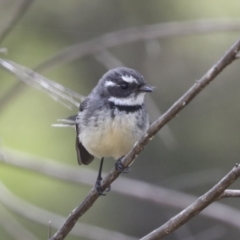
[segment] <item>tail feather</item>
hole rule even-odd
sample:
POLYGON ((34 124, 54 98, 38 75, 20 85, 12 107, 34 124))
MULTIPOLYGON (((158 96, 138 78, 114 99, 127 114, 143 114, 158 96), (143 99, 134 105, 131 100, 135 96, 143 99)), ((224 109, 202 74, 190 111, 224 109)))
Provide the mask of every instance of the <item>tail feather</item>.
POLYGON ((76 121, 75 122, 77 115, 73 115, 75 116, 71 116, 65 119, 59 119, 57 120, 59 123, 52 124, 51 126, 54 127, 75 127, 76 121))

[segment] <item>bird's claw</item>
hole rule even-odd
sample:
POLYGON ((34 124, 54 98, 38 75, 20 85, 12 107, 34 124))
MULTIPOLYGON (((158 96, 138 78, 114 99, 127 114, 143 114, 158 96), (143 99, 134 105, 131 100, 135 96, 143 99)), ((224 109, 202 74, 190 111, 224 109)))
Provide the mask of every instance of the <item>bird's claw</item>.
POLYGON ((104 192, 102 189, 101 183, 102 179, 103 178, 98 178, 95 184, 95 188, 99 195, 102 196, 106 196, 106 194, 108 191, 109 193, 111 189, 111 185, 108 186, 104 192))
POLYGON ((132 170, 131 169, 130 167, 126 167, 122 164, 121 159, 122 158, 118 159, 116 163, 115 164, 115 169, 120 172, 123 173, 128 173, 132 170))

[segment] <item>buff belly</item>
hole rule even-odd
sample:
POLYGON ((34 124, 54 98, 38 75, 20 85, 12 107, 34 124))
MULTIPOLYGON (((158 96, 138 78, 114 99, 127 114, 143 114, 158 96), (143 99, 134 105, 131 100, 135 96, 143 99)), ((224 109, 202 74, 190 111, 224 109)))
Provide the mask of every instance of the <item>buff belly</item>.
POLYGON ((88 123, 88 127, 83 128, 79 134, 79 138, 85 148, 93 155, 99 158, 104 157, 113 157, 117 159, 123 156, 128 153, 133 146, 143 133, 143 130, 139 129, 136 123, 137 120, 135 114, 127 114, 117 113, 114 118, 108 117, 99 121, 97 127, 90 127, 91 121, 88 123))

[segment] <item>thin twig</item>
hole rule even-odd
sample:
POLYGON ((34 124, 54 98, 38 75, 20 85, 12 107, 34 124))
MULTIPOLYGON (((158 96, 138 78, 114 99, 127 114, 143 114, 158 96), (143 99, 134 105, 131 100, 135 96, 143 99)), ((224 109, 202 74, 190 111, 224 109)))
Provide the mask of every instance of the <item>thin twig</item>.
MULTIPOLYGON (((239 52, 240 48, 240 38, 227 52, 209 71, 188 90, 179 100, 174 103, 170 109, 152 124, 149 128, 146 133, 135 145, 132 149, 122 160, 122 164, 126 167, 132 163, 140 152, 144 149, 144 147, 164 125, 177 115, 186 105, 212 81, 222 70, 236 59, 235 56, 239 52)), ((66 220, 62 227, 55 233, 51 240, 59 240, 64 239, 74 226, 77 220, 92 206, 99 196, 96 190, 92 189, 91 191, 81 204, 73 210, 66 220)), ((104 190, 121 174, 115 168, 104 178, 102 185, 102 190, 104 190)))
POLYGON ((59 52, 54 56, 39 65, 34 69, 37 71, 45 71, 53 68, 60 65, 83 57, 89 55, 94 55, 109 48, 128 43, 144 40, 159 38, 165 38, 177 36, 182 36, 200 34, 207 34, 216 32, 231 31, 240 31, 240 20, 231 19, 233 20, 225 19, 211 20, 199 20, 195 21, 175 22, 163 23, 131 28, 105 34, 101 36, 86 42, 76 44, 69 47, 59 52))
POLYGON ((226 189, 219 197, 218 199, 227 198, 231 198, 229 197, 234 198, 239 198, 240 196, 240 190, 230 189, 226 189))
POLYGON ((160 239, 165 236, 168 235, 175 230, 181 226, 189 220, 200 212, 218 198, 223 192, 229 186, 240 177, 240 166, 236 165, 228 174, 211 189, 207 192, 178 214, 172 218, 163 225, 142 238, 140 239, 143 240, 153 240, 160 239))
MULTIPOLYGON (((22 169, 32 171, 64 181, 92 186, 96 178, 97 172, 90 169, 78 169, 74 167, 59 163, 49 159, 44 159, 37 157, 23 154, 23 153, 0 149, 0 161, 3 163, 22 168, 22 169)), ((184 209, 198 197, 192 195, 162 187, 147 183, 143 181, 121 177, 114 183, 114 187, 112 190, 117 193, 143 201, 144 200, 149 202, 152 204, 156 204, 176 209, 184 209)), ((216 220, 235 228, 240 229, 240 211, 232 207, 217 202, 209 206, 207 211, 200 212, 202 215, 216 220)))

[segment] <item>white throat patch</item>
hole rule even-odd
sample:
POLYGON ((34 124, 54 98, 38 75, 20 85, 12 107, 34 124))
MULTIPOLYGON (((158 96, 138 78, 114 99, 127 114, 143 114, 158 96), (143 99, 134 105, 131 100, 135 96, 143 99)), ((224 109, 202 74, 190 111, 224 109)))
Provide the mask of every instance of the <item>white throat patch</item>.
POLYGON ((136 98, 134 97, 123 98, 111 97, 110 96, 109 101, 114 103, 115 105, 128 106, 133 106, 142 105, 144 101, 144 99, 145 93, 139 93, 136 98))

